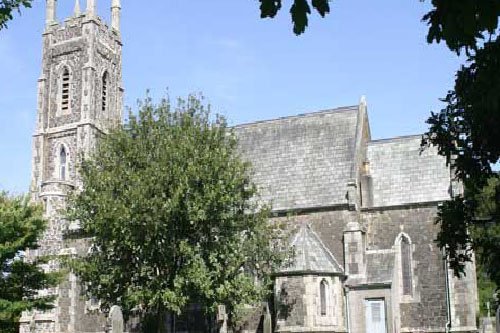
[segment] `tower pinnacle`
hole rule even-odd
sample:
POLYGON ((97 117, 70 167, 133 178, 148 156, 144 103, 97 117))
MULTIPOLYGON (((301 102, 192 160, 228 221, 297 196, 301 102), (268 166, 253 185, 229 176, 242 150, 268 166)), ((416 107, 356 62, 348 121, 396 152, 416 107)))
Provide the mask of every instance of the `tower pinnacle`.
POLYGON ((95 16, 96 14, 96 0, 87 0, 87 10, 86 8, 87 15, 91 16, 95 16))
POLYGON ((55 23, 56 21, 56 1, 58 0, 47 0, 46 5, 46 25, 48 26, 55 23))
POLYGON ((74 16, 79 16, 81 13, 80 6, 80 2, 79 0, 75 0, 74 11, 74 16))
POLYGON ((111 11, 111 25, 112 29, 118 32, 120 31, 120 13, 121 7, 120 0, 112 0, 111 11))

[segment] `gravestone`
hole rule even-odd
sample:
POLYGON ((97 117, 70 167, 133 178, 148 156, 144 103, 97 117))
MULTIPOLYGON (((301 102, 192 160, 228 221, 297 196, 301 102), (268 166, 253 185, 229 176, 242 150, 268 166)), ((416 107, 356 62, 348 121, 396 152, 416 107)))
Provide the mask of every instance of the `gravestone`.
POLYGON ((108 332, 113 333, 123 333, 124 331, 124 324, 123 315, 120 307, 116 305, 115 305, 111 307, 108 317, 108 325, 109 329, 108 332))
POLYGON ((217 311, 217 321, 219 325, 219 333, 227 333, 228 331, 228 327, 227 319, 228 321, 228 316, 226 312, 226 308, 225 305, 219 305, 217 311))
POLYGON ((270 312, 268 303, 266 301, 264 304, 264 312, 263 329, 263 333, 272 333, 272 320, 270 312))
POLYGON ((498 306, 496 313, 496 332, 499 333, 500 333, 500 306, 498 306))
POLYGON ((482 319, 481 326, 482 328, 481 333, 494 333, 494 330, 492 317, 483 317, 482 319))

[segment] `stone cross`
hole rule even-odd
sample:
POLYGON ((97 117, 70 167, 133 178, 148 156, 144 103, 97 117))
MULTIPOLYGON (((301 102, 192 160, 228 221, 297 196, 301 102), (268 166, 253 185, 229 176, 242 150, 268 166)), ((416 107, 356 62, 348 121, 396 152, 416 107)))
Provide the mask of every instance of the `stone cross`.
POLYGON ((115 305, 111 307, 108 317, 108 332, 113 333, 123 333, 124 331, 124 324, 123 315, 120 307, 116 305, 115 305))

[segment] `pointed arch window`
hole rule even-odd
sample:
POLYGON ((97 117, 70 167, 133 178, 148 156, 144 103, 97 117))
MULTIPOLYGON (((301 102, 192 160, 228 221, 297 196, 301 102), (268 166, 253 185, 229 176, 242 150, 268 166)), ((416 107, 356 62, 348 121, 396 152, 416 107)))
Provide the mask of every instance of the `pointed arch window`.
POLYGON ((107 105, 107 95, 109 76, 107 70, 103 73, 102 80, 102 92, 101 96, 102 110, 103 112, 106 111, 107 105))
POLYGON ((68 111, 69 110, 70 102, 70 73, 68 68, 64 67, 61 79, 61 110, 63 113, 68 111))
POLYGON ((327 300, 328 284, 325 279, 320 282, 320 312, 321 316, 326 316, 327 312, 327 300))
POLYGON ((402 283, 402 287, 403 295, 412 295, 412 288, 413 290, 412 281, 412 276, 411 253, 411 244, 409 238, 402 234, 400 241, 401 261, 402 283))
POLYGON ((67 154, 64 145, 62 145, 60 151, 59 155, 60 173, 60 178, 61 180, 65 180, 66 179, 67 167, 67 154))

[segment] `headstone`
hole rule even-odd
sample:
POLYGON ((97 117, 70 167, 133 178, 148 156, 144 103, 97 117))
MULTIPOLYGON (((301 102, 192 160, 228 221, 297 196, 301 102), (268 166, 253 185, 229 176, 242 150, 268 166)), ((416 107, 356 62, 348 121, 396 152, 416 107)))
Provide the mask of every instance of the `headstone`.
POLYGON ((483 316, 481 325, 482 327, 481 333, 494 333, 493 323, 492 322, 492 318, 488 317, 484 317, 483 316))
POLYGON ((112 333, 123 333, 124 331, 124 324, 123 315, 120 307, 116 305, 115 305, 111 307, 108 317, 109 332, 112 333))
POLYGON ((496 333, 500 333, 500 306, 498 306, 496 313, 496 333))
POLYGON ((29 330, 29 332, 33 332, 32 333, 36 332, 36 326, 35 313, 34 310, 30 319, 29 330))
POLYGON ((219 305, 217 311, 217 320, 219 327, 219 333, 227 333, 228 331, 228 324, 227 322, 228 316, 226 312, 226 308, 225 305, 219 305))

